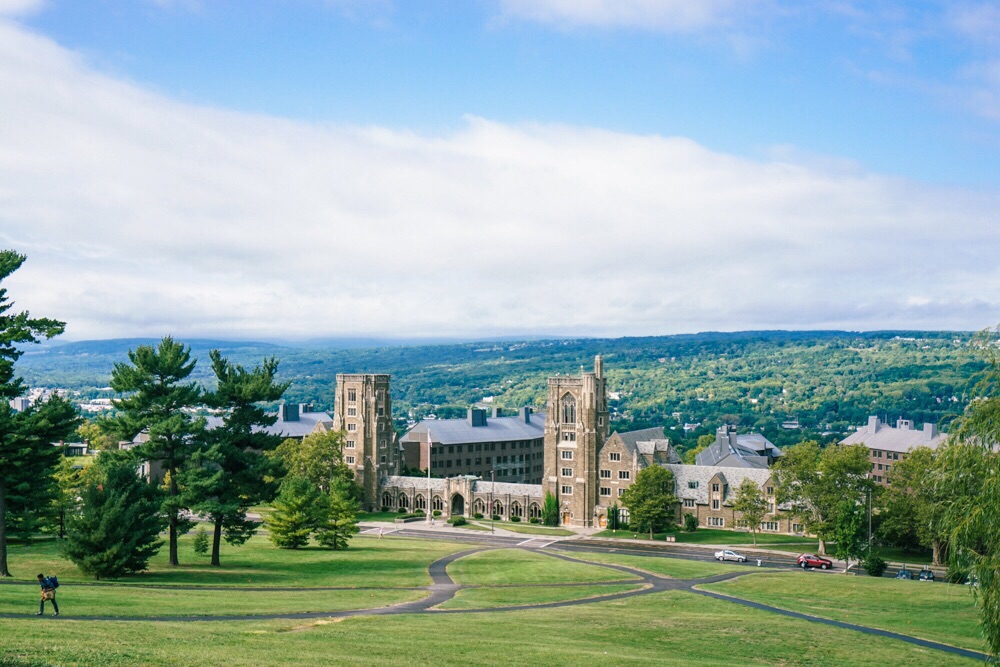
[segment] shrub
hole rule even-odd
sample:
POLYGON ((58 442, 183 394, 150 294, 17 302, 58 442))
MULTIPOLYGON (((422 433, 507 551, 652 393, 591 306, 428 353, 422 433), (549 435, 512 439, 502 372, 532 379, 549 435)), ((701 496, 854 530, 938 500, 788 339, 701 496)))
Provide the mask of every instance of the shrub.
POLYGON ((492 515, 492 520, 494 521, 498 521, 502 520, 502 517, 499 515, 496 514, 492 515))
POLYGON ((399 507, 396 513, 403 514, 407 513, 407 512, 406 508, 402 507, 399 507))
POLYGON ((439 517, 442 515, 442 511, 440 510, 433 510, 432 516, 435 517, 439 517))
POLYGON ((542 514, 544 525, 551 526, 558 526, 559 522, 559 508, 558 501, 552 493, 547 492, 544 499, 542 514))
POLYGON ((196 554, 201 555, 207 555, 209 550, 209 537, 203 526, 199 526, 193 538, 193 549, 196 554))
POLYGON ((484 515, 482 513, 478 512, 474 513, 474 518, 477 519, 482 519, 484 515))
POLYGON ((391 511, 391 508, 388 506, 384 505, 381 507, 381 511, 383 512, 387 512, 391 511))
POLYGON ((698 517, 691 513, 686 513, 684 516, 684 530, 687 532, 695 532, 698 528, 698 517))
POLYGON ((868 575, 874 577, 881 577, 888 565, 886 561, 881 557, 877 551, 870 549, 868 553, 862 561, 862 566, 868 575))
POLYGON ((538 524, 539 522, 539 518, 537 517, 532 517, 529 519, 529 523, 534 524, 538 524))
POLYGON ((467 522, 464 516, 459 515, 457 516, 453 516, 448 519, 448 523, 454 526, 458 526, 465 525, 467 522))
POLYGON ((521 517, 517 516, 511 516, 510 519, 511 522, 519 522, 521 521, 521 517))
POLYGON ((422 509, 418 509, 413 512, 414 517, 415 516, 426 516, 426 512, 422 509))

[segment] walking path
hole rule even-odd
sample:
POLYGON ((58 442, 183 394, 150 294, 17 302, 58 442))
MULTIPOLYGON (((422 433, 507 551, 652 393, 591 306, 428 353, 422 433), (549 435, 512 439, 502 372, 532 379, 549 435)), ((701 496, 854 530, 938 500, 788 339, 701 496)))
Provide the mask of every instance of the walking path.
MULTIPOLYGON (((433 562, 428 569, 432 582, 428 587, 400 588, 395 590, 425 590, 429 595, 419 600, 384 607, 345 611, 234 615, 147 616, 139 617, 105 616, 74 617, 66 613, 58 620, 132 622, 195 622, 265 620, 292 620, 409 614, 437 614, 444 615, 506 612, 569 607, 621 599, 673 590, 679 590, 793 618, 901 641, 931 649, 978 660, 990 660, 987 654, 880 629, 808 615, 697 588, 702 585, 712 584, 752 574, 752 572, 734 572, 694 579, 676 579, 660 576, 628 566, 592 562, 551 550, 543 551, 548 556, 565 561, 600 566, 633 576, 629 581, 578 582, 563 584, 530 584, 510 585, 505 587, 535 587, 620 585, 624 583, 642 584, 642 588, 586 598, 512 606, 468 609, 439 609, 440 605, 452 599, 460 590, 482 588, 488 586, 456 584, 446 570, 457 559, 497 548, 493 546, 479 546, 448 555, 433 562)), ((375 590, 375 588, 264 588, 179 586, 144 586, 177 590, 317 591, 322 590, 375 590)), ((534 537, 518 544, 502 545, 538 552, 556 540, 534 537)), ((24 618, 23 614, 3 613, 0 618, 24 618)), ((31 582, 3 582, 18 585, 38 585, 31 582)))

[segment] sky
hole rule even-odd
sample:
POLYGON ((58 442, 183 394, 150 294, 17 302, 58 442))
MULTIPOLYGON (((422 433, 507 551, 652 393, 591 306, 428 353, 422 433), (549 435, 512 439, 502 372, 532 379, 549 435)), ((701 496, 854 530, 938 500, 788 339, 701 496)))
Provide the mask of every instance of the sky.
POLYGON ((619 336, 758 329, 981 329, 1000 319, 1000 2, 713 0, 94 0, 0 0, 0 246, 27 254, 25 266, 3 283, 20 310, 67 321, 66 339, 175 336, 288 341, 345 336, 412 338, 523 336, 619 336))

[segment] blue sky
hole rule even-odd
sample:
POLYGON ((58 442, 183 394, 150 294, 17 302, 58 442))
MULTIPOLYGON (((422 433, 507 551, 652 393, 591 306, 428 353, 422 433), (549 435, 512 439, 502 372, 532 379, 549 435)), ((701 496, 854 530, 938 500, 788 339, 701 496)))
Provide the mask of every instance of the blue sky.
POLYGON ((34 310, 68 319, 70 337, 183 334, 294 338, 325 335, 647 334, 742 328, 981 328, 998 320, 1000 277, 995 264, 1000 186, 1000 4, 993 2, 781 2, 777 0, 532 0, 425 1, 379 0, 50 2, 0 0, 0 111, 13 121, 0 130, 0 241, 30 254, 16 285, 34 310))

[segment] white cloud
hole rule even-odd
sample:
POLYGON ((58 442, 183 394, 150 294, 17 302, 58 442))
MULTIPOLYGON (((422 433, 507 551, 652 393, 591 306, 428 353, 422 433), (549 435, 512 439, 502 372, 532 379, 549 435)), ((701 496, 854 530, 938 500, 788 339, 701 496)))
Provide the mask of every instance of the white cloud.
POLYGON ((46 40, 0 21, 0 245, 27 252, 30 261, 6 285, 21 308, 67 320, 71 338, 149 335, 303 336, 378 333, 392 336, 515 333, 644 334, 707 329, 774 328, 980 327, 998 320, 1000 273, 993 255, 1000 239, 999 194, 936 189, 867 172, 846 162, 800 161, 788 148, 761 162, 714 152, 684 138, 632 135, 557 125, 508 125, 472 117, 453 135, 429 136, 389 128, 314 125, 182 104, 94 72, 71 53, 46 40))
POLYGON ((755 0, 511 0, 500 0, 501 11, 508 17, 558 25, 562 27, 592 27, 633 28, 669 32, 690 32, 721 25, 729 25, 747 12, 766 3, 755 0))
POLYGON ((0 16, 22 15, 34 12, 38 10, 45 4, 44 0, 0 0, 0 16))

